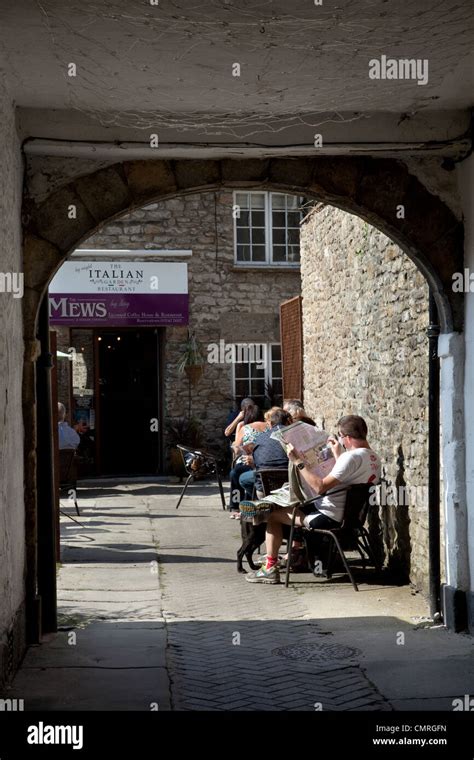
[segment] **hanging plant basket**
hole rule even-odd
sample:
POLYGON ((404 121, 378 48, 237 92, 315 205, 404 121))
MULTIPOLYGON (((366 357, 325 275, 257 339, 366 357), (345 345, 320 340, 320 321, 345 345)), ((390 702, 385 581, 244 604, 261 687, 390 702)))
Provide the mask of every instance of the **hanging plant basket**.
POLYGON ((197 384, 201 378, 204 371, 203 365, 187 365, 183 368, 188 378, 192 385, 197 384))

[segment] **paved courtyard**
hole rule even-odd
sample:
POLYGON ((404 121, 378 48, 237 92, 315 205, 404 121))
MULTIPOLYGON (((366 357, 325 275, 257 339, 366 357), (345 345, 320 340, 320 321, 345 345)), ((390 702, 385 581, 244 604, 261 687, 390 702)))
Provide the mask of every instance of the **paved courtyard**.
MULTIPOLYGON (((408 587, 383 586, 364 575, 357 594, 346 578, 334 578, 330 583, 316 580, 309 574, 293 575, 291 587, 248 584, 236 571, 235 554, 240 541, 240 524, 223 512, 214 485, 200 482, 189 489, 178 511, 175 506, 180 489, 179 484, 161 483, 96 484, 78 491, 82 526, 62 516, 62 563, 58 574, 59 635, 29 650, 10 696, 25 699, 25 710, 305 710, 451 710, 454 697, 474 692, 474 639, 450 633, 428 621, 426 602, 408 587)), ((76 516, 67 502, 62 502, 65 513, 76 516)))

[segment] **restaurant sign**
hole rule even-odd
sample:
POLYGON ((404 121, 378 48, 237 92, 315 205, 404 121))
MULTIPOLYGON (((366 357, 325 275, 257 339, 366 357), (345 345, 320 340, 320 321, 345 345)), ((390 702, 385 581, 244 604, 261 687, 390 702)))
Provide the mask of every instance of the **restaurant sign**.
POLYGON ((64 263, 51 282, 49 289, 49 312, 51 325, 94 327, 114 326, 188 325, 188 290, 187 263, 124 261, 87 261, 73 260, 64 263))

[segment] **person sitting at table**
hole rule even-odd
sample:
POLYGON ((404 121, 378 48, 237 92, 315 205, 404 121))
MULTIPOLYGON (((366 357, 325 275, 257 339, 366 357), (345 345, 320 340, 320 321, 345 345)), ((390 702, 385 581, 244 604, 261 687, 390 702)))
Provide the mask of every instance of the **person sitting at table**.
POLYGON ((305 422, 313 426, 317 426, 316 425, 315 421, 308 416, 305 411, 303 404, 300 400, 296 399, 290 399, 284 401, 283 405, 283 409, 290 413, 294 422, 305 422))
MULTIPOLYGON (((371 449, 367 440, 367 426, 365 420, 357 415, 345 415, 338 422, 338 439, 329 436, 328 441, 336 461, 330 473, 324 478, 319 477, 308 469, 302 455, 294 449, 289 451, 289 459, 298 469, 300 476, 321 495, 308 506, 296 510, 295 526, 310 529, 320 528, 329 529, 339 526, 343 519, 347 488, 340 487, 358 484, 376 484, 381 478, 381 464, 379 456, 371 449)), ((271 512, 267 520, 266 539, 267 555, 266 564, 257 571, 245 577, 249 582, 275 584, 280 582, 278 563, 278 552, 283 540, 283 525, 292 525, 292 509, 282 507, 271 512)), ((318 541, 317 553, 321 551, 321 542, 318 541)), ((316 534, 314 538, 321 539, 320 535, 316 534)))
POLYGON ((230 473, 231 488, 229 509, 231 513, 230 516, 234 520, 240 518, 239 504, 245 493, 238 482, 241 474, 252 469, 252 465, 248 464, 247 456, 252 452, 253 446, 259 435, 263 433, 269 426, 264 420, 262 412, 257 404, 250 404, 245 407, 243 420, 238 424, 235 441, 232 445, 236 458, 230 473))
POLYGON ((240 407, 240 412, 235 411, 229 412, 226 422, 227 423, 226 427, 224 431, 224 436, 235 440, 236 428, 238 427, 239 423, 243 422, 244 417, 245 413, 245 409, 249 406, 256 405, 253 399, 249 397, 245 397, 241 402, 240 407))
POLYGON ((265 419, 270 426, 268 430, 259 435, 254 445, 252 454, 246 457, 246 463, 255 468, 240 474, 239 483, 245 494, 245 499, 251 499, 255 483, 258 496, 263 494, 263 488, 258 473, 258 469, 269 468, 288 469, 288 457, 279 441, 271 437, 274 431, 291 424, 293 417, 281 407, 273 407, 265 413, 265 419))
POLYGON ((77 449, 80 442, 80 436, 74 429, 70 427, 66 420, 66 409, 65 405, 58 401, 58 441, 60 450, 67 449, 77 449))

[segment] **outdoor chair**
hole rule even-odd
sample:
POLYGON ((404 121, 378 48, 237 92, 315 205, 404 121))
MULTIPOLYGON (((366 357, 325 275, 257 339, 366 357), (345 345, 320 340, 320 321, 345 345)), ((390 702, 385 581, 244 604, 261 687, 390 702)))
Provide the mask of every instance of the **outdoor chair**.
MULTIPOLYGON (((266 468, 258 469, 257 472, 260 477, 262 485, 264 496, 268 496, 270 492, 278 489, 288 482, 288 467, 283 468, 266 468)), ((255 489, 254 491, 254 496, 256 497, 255 489)))
POLYGON ((76 457, 76 453, 75 449, 59 449, 59 483, 60 493, 66 490, 68 491, 68 497, 71 498, 71 490, 72 492, 74 505, 78 516, 80 515, 77 499, 77 478, 76 457))
POLYGON ((177 446, 181 453, 185 470, 188 477, 185 482, 176 507, 178 509, 188 487, 193 481, 199 477, 208 476, 214 476, 217 480, 219 487, 223 510, 226 510, 226 505, 221 476, 218 461, 216 455, 201 449, 194 449, 181 445, 177 446))
MULTIPOLYGON (((369 502, 374 486, 366 484, 348 486, 343 520, 339 527, 330 529, 309 529, 303 528, 303 534, 307 548, 311 540, 311 535, 316 533, 328 536, 330 542, 326 572, 326 578, 331 579, 331 570, 335 556, 338 554, 356 592, 359 590, 344 552, 343 545, 347 546, 358 551, 362 559, 364 571, 369 561, 378 571, 381 565, 377 560, 371 545, 368 532, 364 525, 367 517, 369 502)), ((289 554, 286 571, 285 586, 288 588, 291 563, 292 544, 295 527, 296 507, 293 511, 288 548, 289 554)), ((304 506, 314 503, 315 499, 305 502, 304 506)))

